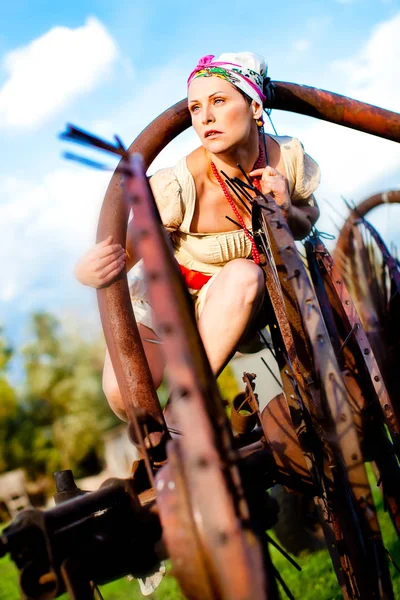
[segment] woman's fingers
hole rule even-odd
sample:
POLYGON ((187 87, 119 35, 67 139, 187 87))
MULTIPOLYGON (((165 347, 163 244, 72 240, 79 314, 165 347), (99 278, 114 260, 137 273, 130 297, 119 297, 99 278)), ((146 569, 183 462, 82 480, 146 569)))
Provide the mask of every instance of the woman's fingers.
POLYGON ((105 258, 113 255, 125 253, 125 251, 123 247, 119 244, 114 244, 109 246, 101 247, 95 247, 94 252, 98 258, 105 258))
POLYGON ((103 269, 101 277, 101 285, 108 283, 117 275, 121 272, 125 265, 125 258, 120 258, 113 261, 113 262, 103 269))
POLYGON ((111 243, 112 245, 113 237, 112 235, 111 235, 104 240, 103 240, 97 244, 98 246, 102 247, 109 246, 111 243))
POLYGON ((261 189, 264 194, 271 194, 274 198, 277 204, 281 207, 284 212, 289 214, 291 208, 291 204, 286 179, 275 169, 269 166, 251 171, 249 175, 254 178, 258 177, 260 180, 261 189))
POLYGON ((252 177, 260 177, 264 178, 271 177, 276 177, 284 179, 282 175, 275 169, 269 166, 264 167, 266 168, 261 168, 253 170, 248 174, 252 177))
POLYGON ((101 272, 105 269, 109 268, 111 264, 117 261, 126 261, 126 254, 124 249, 120 249, 119 251, 116 251, 105 256, 98 256, 94 257, 94 267, 96 271, 101 272))

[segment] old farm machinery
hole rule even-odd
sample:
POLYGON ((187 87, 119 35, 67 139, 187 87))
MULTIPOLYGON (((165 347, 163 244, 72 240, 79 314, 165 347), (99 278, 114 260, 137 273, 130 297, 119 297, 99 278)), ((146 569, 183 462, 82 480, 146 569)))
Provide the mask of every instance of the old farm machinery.
MULTIPOLYGON (((100 218, 98 240, 111 236, 124 245, 129 211, 133 209, 138 253, 143 259, 153 311, 162 336, 170 401, 166 419, 154 389, 131 307, 125 274, 97 294, 105 336, 128 416, 130 436, 141 454, 130 479, 106 481, 98 491, 80 495, 67 471, 57 475, 57 506, 46 511, 28 510, 21 513, 0 537, 0 552, 10 554, 20 570, 20 586, 23 599, 48 600, 66 591, 76 600, 95 598, 97 585, 130 574, 141 578, 156 570, 162 559, 169 557, 183 593, 192 600, 249 600, 278 598, 280 576, 270 559, 268 529, 276 519, 276 508, 266 491, 277 483, 314 501, 344 599, 394 599, 386 555, 364 463, 372 462, 396 530, 400 533, 400 408, 393 371, 399 362, 399 265, 365 218, 365 205, 354 209, 340 237, 334 262, 317 230, 305 241, 306 259, 300 254, 281 211, 271 196, 264 196, 248 182, 229 182, 252 212, 253 232, 261 255, 266 284, 265 310, 283 390, 260 412, 252 374, 244 374, 245 391, 234 401, 230 423, 197 331, 191 303, 158 215, 144 171, 166 144, 191 124, 184 100, 153 121, 126 151, 120 142, 110 144, 70 126, 63 137, 121 156, 121 161, 107 191, 100 218)), ((332 93, 275 81, 268 89, 268 106, 306 114, 400 142, 400 116, 332 93)))

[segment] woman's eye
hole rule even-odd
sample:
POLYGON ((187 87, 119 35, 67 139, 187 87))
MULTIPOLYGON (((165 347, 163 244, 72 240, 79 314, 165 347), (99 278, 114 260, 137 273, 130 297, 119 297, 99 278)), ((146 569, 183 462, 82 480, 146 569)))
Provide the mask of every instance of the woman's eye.
POLYGON ((190 108, 191 112, 197 112, 200 107, 197 105, 195 105, 190 108))
POLYGON ((220 98, 216 98, 214 101, 214 104, 220 104, 224 102, 224 99, 220 98))

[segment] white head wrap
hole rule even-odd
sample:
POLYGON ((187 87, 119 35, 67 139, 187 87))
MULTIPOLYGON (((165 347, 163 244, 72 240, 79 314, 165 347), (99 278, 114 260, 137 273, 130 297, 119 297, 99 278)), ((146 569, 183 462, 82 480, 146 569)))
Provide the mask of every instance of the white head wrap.
POLYGON ((213 54, 202 57, 197 65, 188 78, 188 87, 194 78, 205 76, 216 76, 226 80, 241 90, 257 103, 263 104, 265 100, 265 96, 263 92, 263 86, 264 80, 267 74, 267 67, 265 59, 261 56, 257 54, 249 52, 242 52, 238 53, 223 53, 216 60, 213 54))

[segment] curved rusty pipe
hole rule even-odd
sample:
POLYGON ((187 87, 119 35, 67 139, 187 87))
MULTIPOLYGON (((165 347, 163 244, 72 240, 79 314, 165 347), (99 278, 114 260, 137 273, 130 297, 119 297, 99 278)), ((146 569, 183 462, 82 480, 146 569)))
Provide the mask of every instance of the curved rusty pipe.
MULTIPOLYGON (((99 308, 107 345, 125 406, 143 407, 164 429, 164 420, 145 357, 132 310, 125 273, 121 273, 109 286, 98 291, 99 308)), ((271 107, 307 115, 363 131, 395 141, 400 141, 400 116, 395 113, 322 90, 285 82, 274 82, 275 92, 271 107)), ((157 117, 136 139, 129 149, 130 153, 141 152, 146 169, 166 145, 191 125, 186 100, 182 100, 157 117)), ((97 235, 97 242, 112 234, 115 243, 119 243, 125 246, 128 212, 123 200, 120 174, 114 174, 107 190, 101 211, 97 235)))
POLYGON ((351 211, 342 228, 338 237, 335 249, 335 251, 342 255, 349 256, 352 251, 351 244, 351 234, 353 225, 355 221, 366 216, 369 212, 378 206, 385 204, 400 203, 400 190, 392 190, 373 195, 361 202, 355 209, 351 211))
POLYGON ((323 120, 384 138, 393 141, 400 142, 400 114, 327 91, 291 83, 283 82, 275 82, 275 98, 270 108, 294 112, 323 120))

